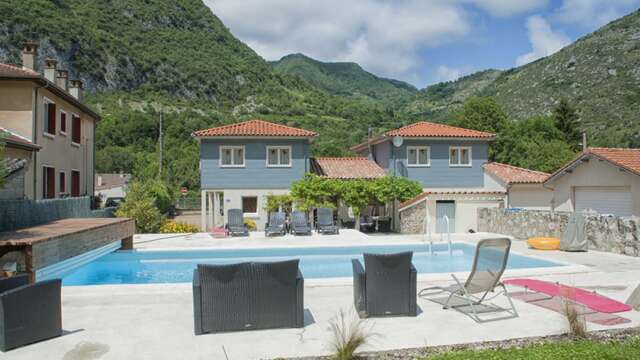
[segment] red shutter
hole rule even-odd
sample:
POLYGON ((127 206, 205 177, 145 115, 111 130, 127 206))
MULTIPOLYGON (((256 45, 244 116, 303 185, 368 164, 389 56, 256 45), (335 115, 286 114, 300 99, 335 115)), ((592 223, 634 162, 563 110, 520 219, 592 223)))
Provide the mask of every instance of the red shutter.
POLYGON ((56 129, 56 105, 52 103, 48 103, 48 107, 47 126, 47 133, 55 135, 56 129))
POLYGON ((72 116, 72 142, 79 144, 81 143, 81 122, 80 118, 76 116, 72 116))
POLYGON ((61 112, 60 116, 61 122, 60 127, 60 131, 66 133, 66 113, 61 112))
POLYGON ((72 177, 71 182, 72 180, 71 189, 71 196, 76 197, 80 196, 80 173, 77 171, 72 171, 72 177))
POLYGON ((50 167, 43 167, 43 198, 48 199, 55 198, 55 169, 50 167))

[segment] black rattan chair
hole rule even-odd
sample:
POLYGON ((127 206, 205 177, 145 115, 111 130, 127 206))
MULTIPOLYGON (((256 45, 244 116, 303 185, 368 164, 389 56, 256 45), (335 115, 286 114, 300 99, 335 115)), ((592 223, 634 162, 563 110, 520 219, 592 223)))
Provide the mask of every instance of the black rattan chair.
POLYGON ((62 335, 61 316, 61 280, 58 279, 29 284, 29 278, 26 274, 0 280, 0 350, 5 351, 25 345, 62 335))
POLYGON ((354 290, 354 305, 360 317, 399 316, 417 316, 417 309, 416 270, 412 263, 412 251, 394 254, 364 254, 365 269, 358 259, 352 259, 354 290))
POLYGON ((299 328, 304 326, 303 307, 304 309, 303 294, 304 281, 298 267, 299 259, 281 262, 263 263, 243 263, 228 265, 201 265, 194 271, 193 292, 195 331, 196 335, 213 332, 220 332, 274 328, 299 328))

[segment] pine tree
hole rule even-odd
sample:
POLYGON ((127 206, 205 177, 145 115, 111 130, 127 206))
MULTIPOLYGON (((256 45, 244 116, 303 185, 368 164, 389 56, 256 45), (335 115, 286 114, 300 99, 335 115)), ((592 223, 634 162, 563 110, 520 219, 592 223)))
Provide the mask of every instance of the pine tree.
POLYGON ((565 141, 575 150, 579 149, 581 138, 581 133, 579 129, 579 116, 575 108, 572 107, 566 99, 562 99, 558 105, 553 110, 553 117, 555 125, 565 136, 565 141))

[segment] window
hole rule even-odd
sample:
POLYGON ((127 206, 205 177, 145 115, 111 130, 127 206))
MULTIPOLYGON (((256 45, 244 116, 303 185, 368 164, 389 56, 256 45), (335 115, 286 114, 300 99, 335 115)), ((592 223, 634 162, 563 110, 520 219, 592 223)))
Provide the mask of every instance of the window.
POLYGON ((291 167, 291 146, 267 146, 267 167, 291 167))
POLYGON ((407 163, 409 167, 425 167, 430 166, 430 147, 426 146, 407 146, 407 163))
POLYGON ((244 146, 220 146, 220 167, 244 167, 245 163, 244 154, 244 146))
POLYGON ((71 173, 71 196, 76 197, 80 196, 80 172, 76 170, 72 170, 71 173))
POLYGON ((248 214, 255 215, 257 214, 257 204, 258 200, 256 196, 252 196, 248 197, 242 197, 242 209, 244 214, 248 214))
POLYGON ((55 198, 55 168, 51 167, 43 166, 43 198, 48 199, 55 198))
POLYGON ((468 167, 472 166, 471 147, 450 147, 450 152, 449 165, 453 167, 468 167))
POLYGON ((63 171, 62 170, 59 174, 59 193, 62 194, 66 194, 66 173, 63 171))
POLYGON ((81 121, 80 117, 76 115, 72 115, 72 127, 71 131, 72 131, 71 137, 72 139, 72 143, 79 144, 81 143, 81 121))
POLYGON ((43 129, 45 134, 55 135, 56 129, 56 104, 47 99, 44 99, 44 127, 43 129))
POLYGON ((61 110, 60 113, 60 133, 64 135, 66 135, 66 119, 67 115, 66 112, 65 112, 61 110))

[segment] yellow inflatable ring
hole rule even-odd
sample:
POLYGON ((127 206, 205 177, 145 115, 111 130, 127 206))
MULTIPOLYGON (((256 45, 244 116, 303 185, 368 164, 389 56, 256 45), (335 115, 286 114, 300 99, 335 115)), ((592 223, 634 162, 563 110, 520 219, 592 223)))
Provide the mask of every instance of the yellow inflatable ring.
POLYGON ((560 246, 560 239, 553 237, 536 237, 527 239, 527 244, 532 248, 539 250, 559 250, 560 246))

